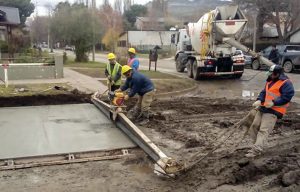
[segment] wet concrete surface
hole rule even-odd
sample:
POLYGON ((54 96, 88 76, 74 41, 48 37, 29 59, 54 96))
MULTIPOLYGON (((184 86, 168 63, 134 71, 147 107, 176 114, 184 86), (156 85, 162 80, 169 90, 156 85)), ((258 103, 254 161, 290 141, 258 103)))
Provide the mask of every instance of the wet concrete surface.
POLYGON ((0 159, 6 159, 24 157, 80 152, 118 149, 135 147, 128 137, 122 132, 92 104, 73 104, 69 105, 54 105, 46 106, 20 107, 0 108, 0 159))

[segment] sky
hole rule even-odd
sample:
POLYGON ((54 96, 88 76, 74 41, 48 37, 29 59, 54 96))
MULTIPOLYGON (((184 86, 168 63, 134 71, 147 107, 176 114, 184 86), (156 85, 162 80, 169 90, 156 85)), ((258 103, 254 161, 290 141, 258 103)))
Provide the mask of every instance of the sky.
MULTIPOLYGON (((48 13, 46 8, 45 7, 46 4, 51 4, 53 7, 58 3, 62 1, 64 2, 66 0, 31 0, 31 2, 33 2, 35 4, 36 8, 35 12, 33 13, 35 16, 37 12, 39 16, 43 15, 47 15, 48 13)), ((134 3, 137 4, 144 4, 150 1, 151 0, 134 0, 134 3)), ((97 8, 101 3, 102 5, 103 0, 96 0, 97 8)), ((67 0, 71 3, 75 2, 77 0, 67 0)), ((114 0, 110 0, 110 1, 113 5, 114 1, 114 0)))

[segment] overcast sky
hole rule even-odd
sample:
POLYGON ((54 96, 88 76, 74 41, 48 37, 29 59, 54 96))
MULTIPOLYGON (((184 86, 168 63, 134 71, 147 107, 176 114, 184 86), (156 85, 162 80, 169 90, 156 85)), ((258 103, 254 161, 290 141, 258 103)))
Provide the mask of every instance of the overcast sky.
MULTIPOLYGON (((66 0, 30 0, 35 4, 36 8, 34 15, 35 13, 36 15, 36 11, 38 11, 38 15, 47 15, 47 11, 45 7, 43 7, 47 4, 51 4, 53 7, 58 3, 62 1, 64 2, 66 0)), ((144 4, 150 1, 151 0, 134 0, 134 3, 137 4, 144 4)), ((101 3, 102 5, 103 0, 96 0, 97 8, 101 3)), ((77 0, 67 0, 71 3, 75 2, 77 0)), ((114 0, 110 0, 110 1, 113 5, 114 1, 114 0)))

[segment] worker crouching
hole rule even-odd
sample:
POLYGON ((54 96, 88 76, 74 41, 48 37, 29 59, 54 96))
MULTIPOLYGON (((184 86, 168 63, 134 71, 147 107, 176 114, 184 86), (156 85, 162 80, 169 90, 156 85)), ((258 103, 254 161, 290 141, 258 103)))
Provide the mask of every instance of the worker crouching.
POLYGON ((249 134, 255 143, 245 156, 247 157, 254 157, 262 153, 269 134, 273 130, 277 120, 281 118, 286 114, 289 103, 294 95, 294 88, 292 83, 289 79, 283 72, 282 67, 278 65, 274 65, 269 68, 267 81, 265 87, 258 96, 257 101, 253 105, 257 111, 255 115, 254 119, 248 131, 249 134))
POLYGON ((116 57, 115 54, 111 53, 110 52, 107 56, 109 62, 106 67, 105 71, 105 75, 107 78, 107 82, 108 88, 110 91, 114 91, 120 88, 122 82, 121 78, 121 74, 122 66, 116 61, 116 57))
POLYGON ((138 95, 138 100, 134 108, 128 112, 128 117, 131 119, 138 120, 136 119, 144 118, 149 119, 150 108, 155 94, 155 90, 154 85, 150 79, 144 75, 135 70, 133 70, 130 66, 126 65, 122 67, 122 74, 126 77, 126 81, 124 85, 118 90, 116 91, 125 91, 129 89, 130 89, 129 93, 125 96, 125 100, 129 100, 127 99, 134 97, 137 93, 138 95))

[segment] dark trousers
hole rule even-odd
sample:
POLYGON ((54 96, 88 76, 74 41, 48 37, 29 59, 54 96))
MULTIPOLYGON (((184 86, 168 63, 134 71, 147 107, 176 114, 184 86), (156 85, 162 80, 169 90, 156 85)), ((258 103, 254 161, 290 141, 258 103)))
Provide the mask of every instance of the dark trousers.
POLYGON ((111 91, 114 91, 120 88, 120 85, 111 85, 111 91))

